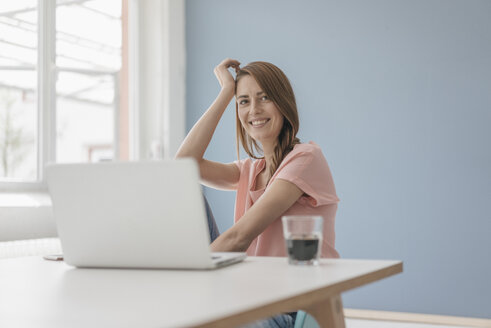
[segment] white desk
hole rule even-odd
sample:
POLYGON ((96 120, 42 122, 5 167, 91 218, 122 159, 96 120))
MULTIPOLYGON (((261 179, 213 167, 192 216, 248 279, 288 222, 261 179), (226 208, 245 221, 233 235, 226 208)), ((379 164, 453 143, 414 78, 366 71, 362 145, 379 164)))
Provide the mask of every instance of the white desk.
POLYGON ((345 291, 402 272, 402 261, 343 260, 322 260, 319 267, 297 267, 288 265, 285 258, 248 258, 242 263, 212 271, 151 270, 76 269, 61 262, 45 261, 40 256, 0 260, 0 327, 72 328, 79 327, 232 327, 283 312, 306 309, 327 327, 345 327, 340 294, 345 291))

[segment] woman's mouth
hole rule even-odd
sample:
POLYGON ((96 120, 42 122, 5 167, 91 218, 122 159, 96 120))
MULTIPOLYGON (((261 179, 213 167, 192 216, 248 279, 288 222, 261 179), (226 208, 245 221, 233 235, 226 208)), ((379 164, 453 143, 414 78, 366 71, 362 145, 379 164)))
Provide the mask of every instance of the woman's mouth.
POLYGON ((254 120, 248 123, 250 124, 254 127, 256 128, 257 127, 261 127, 265 125, 270 119, 262 119, 258 120, 254 120))

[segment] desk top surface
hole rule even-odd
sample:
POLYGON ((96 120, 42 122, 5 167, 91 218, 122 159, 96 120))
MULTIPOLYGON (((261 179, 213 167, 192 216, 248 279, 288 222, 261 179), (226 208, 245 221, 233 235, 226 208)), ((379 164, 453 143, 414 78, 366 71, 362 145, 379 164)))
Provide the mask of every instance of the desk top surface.
POLYGON ((196 326, 235 316, 245 312, 253 313, 269 307, 270 311, 293 311, 290 307, 301 306, 307 300, 338 293, 402 272, 402 261, 323 259, 318 267, 304 267, 288 265, 286 258, 249 257, 244 262, 220 269, 207 271, 161 270, 76 269, 61 262, 45 261, 40 256, 0 260, 0 327, 185 327, 196 326))

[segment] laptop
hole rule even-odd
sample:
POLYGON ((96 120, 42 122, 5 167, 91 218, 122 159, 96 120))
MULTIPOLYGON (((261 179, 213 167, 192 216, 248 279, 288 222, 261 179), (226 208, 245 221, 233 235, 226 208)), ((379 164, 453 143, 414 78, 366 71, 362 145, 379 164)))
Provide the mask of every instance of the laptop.
POLYGON ((239 262, 246 257, 246 253, 212 253, 209 248, 210 239, 203 195, 199 181, 199 169, 195 160, 187 158, 175 160, 131 162, 110 162, 91 164, 51 164, 46 167, 46 174, 49 192, 51 196, 55 221, 63 252, 64 261, 68 264, 77 267, 116 268, 191 269, 213 269, 239 262))

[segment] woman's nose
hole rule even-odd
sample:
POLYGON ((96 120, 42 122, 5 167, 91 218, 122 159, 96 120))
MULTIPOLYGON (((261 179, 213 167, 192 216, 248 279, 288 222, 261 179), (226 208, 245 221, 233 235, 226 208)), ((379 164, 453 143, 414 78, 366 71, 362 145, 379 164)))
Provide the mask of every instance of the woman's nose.
POLYGON ((261 108, 260 103, 253 99, 251 102, 250 111, 251 113, 255 113, 260 112, 261 108))

